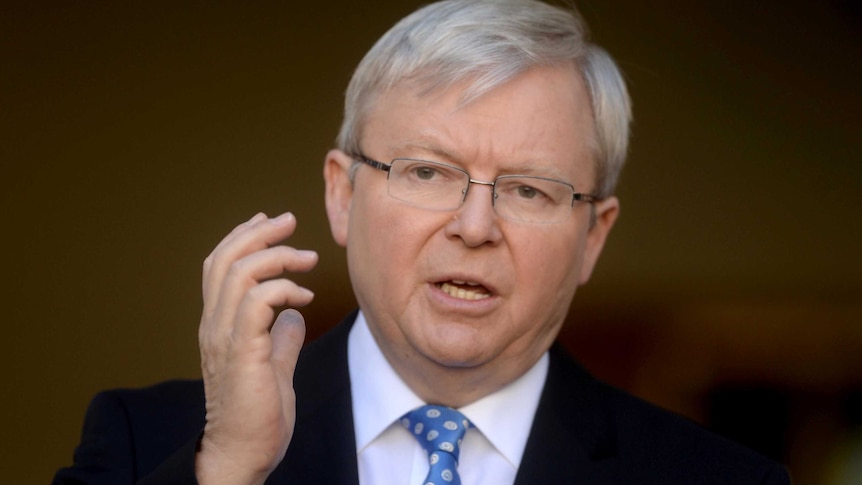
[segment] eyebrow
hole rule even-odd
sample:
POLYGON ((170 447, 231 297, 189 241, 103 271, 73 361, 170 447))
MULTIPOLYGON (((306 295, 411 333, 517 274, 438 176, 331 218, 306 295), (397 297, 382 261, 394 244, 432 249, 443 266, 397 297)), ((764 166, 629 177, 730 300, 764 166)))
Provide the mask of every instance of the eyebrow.
POLYGON ((463 157, 456 153, 450 151, 433 142, 423 141, 408 141, 392 146, 388 154, 394 158, 399 158, 396 153, 413 150, 420 150, 428 153, 436 158, 438 157, 448 163, 456 163, 463 166, 463 157))
MULTIPOLYGON (((397 144, 391 147, 388 154, 393 158, 401 158, 396 153, 412 150, 420 150, 428 153, 433 159, 428 161, 443 161, 446 163, 455 164, 461 168, 466 170, 464 160, 466 158, 455 152, 450 151, 431 141, 419 140, 421 141, 409 141, 397 144)), ((533 162, 529 161, 522 161, 512 164, 507 164, 499 175, 520 175, 544 177, 558 180, 570 183, 564 175, 555 167, 545 165, 540 168, 536 168, 536 162, 533 162)))

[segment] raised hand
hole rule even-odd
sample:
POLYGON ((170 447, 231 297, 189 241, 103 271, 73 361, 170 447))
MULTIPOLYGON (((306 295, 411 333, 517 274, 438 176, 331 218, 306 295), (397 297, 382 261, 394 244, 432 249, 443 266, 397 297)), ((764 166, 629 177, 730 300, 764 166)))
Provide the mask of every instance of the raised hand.
POLYGON ((296 218, 287 213, 272 219, 263 214, 258 214, 229 233, 205 260, 203 270, 203 288, 204 306, 199 332, 201 362, 205 388, 207 421, 196 461, 196 473, 200 484, 261 484, 283 458, 293 433, 295 418, 294 369, 305 335, 304 319, 299 312, 290 308, 275 316, 278 307, 302 307, 312 301, 313 293, 290 280, 284 273, 309 271, 317 264, 317 252, 296 249, 279 244, 295 232, 296 218))

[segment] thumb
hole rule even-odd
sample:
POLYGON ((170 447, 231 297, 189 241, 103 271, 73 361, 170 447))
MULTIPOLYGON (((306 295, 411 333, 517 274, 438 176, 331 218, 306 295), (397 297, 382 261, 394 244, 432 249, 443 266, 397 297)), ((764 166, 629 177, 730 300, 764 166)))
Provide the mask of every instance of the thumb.
POLYGON ((300 312, 294 309, 286 309, 279 314, 270 332, 273 346, 272 353, 272 360, 285 375, 292 382, 297 360, 304 341, 306 329, 304 319, 300 312))

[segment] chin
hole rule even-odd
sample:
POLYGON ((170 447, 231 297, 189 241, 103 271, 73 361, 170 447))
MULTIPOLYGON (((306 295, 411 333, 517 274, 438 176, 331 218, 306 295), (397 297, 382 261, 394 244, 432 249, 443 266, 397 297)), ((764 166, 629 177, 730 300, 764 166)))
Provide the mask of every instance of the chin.
POLYGON ((446 369, 455 370, 465 370, 477 368, 484 363, 484 359, 475 358, 472 356, 454 356, 449 355, 445 356, 430 356, 429 358, 435 362, 439 366, 446 369))
POLYGON ((436 341, 422 349, 422 353, 425 357, 441 366, 449 368, 458 369, 472 368, 485 364, 489 359, 487 353, 480 344, 480 343, 468 340, 460 340, 454 341, 450 339, 440 341, 436 341))

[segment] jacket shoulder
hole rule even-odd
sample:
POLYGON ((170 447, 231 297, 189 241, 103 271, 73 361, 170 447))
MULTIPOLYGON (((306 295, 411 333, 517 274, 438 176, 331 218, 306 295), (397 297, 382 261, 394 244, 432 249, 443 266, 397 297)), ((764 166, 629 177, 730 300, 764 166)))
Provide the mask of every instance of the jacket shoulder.
POLYGON ((555 456, 554 461, 561 463, 558 470, 571 476, 592 477, 583 483, 706 484, 789 484, 789 476, 783 466, 753 451, 709 431, 693 421, 652 404, 594 378, 558 344, 551 351, 551 363, 548 377, 534 425, 532 456, 546 461, 555 456), (548 442, 568 452, 548 451, 548 442))
POLYGON ((100 392, 92 400, 87 410, 80 442, 75 451, 73 466, 59 470, 53 483, 134 483, 164 463, 181 448, 193 446, 205 424, 205 406, 202 380, 170 381, 139 389, 117 389, 100 392))
POLYGON ((746 447, 731 441, 706 429, 694 421, 654 405, 613 387, 601 384, 605 389, 610 412, 614 419, 615 434, 618 454, 627 458, 634 468, 642 470, 653 470, 665 477, 674 477, 687 483, 724 484, 790 484, 789 475, 783 466, 746 447))

